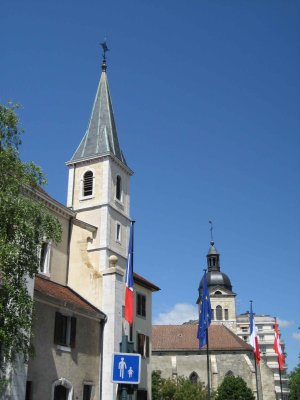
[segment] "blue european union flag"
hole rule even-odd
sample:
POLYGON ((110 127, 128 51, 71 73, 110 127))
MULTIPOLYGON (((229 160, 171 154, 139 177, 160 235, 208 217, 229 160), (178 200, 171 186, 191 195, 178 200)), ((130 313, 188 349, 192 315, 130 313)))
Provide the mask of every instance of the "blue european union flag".
POLYGON ((206 277, 206 273, 205 271, 203 278, 203 282, 202 293, 200 302, 199 307, 199 321, 198 328, 197 337, 199 340, 199 347, 200 349, 207 344, 207 330, 211 322, 212 316, 211 306, 210 301, 209 294, 206 277))

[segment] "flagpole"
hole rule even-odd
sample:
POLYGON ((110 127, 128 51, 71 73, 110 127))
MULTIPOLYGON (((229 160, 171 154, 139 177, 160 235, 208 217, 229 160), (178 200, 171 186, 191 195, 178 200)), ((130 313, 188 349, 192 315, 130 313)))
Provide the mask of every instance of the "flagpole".
MULTIPOLYGON (((131 228, 128 253, 128 258, 126 270, 126 278, 127 274, 131 274, 132 283, 131 284, 133 288, 133 256, 134 252, 133 248, 134 242, 134 225, 135 221, 131 221, 131 228), (131 268, 131 272, 130 270, 129 261, 130 259, 131 268)), ((129 331, 127 336, 124 328, 123 331, 122 340, 120 344, 120 348, 121 352, 125 353, 129 353, 134 351, 133 350, 129 345, 128 341, 132 340, 131 333, 132 319, 130 323, 129 321, 129 331)), ((121 400, 125 400, 132 399, 132 395, 128 395, 128 385, 124 384, 121 384, 121 400)), ((125 317, 123 321, 124 326, 125 325, 126 315, 126 310, 125 313, 125 317)), ((125 309, 126 307, 126 298, 125 300, 125 309)), ((127 285, 127 278, 126 279, 126 287, 127 285)), ((131 314, 131 318, 133 318, 132 316, 131 314)), ((132 312, 133 314, 133 309, 132 312)))
POLYGON ((256 383, 257 399, 258 400, 259 400, 259 391, 258 384, 257 369, 257 365, 255 353, 253 353, 254 355, 255 371, 256 383))
POLYGON ((281 399, 283 399, 283 395, 282 384, 282 378, 280 365, 279 360, 279 356, 278 359, 278 363, 279 371, 280 383, 281 395, 281 399))
POLYGON ((209 343, 208 332, 208 328, 206 328, 206 335, 207 345, 206 349, 207 363, 207 373, 208 391, 208 400, 212 399, 211 398, 210 387, 210 373, 209 356, 209 343))

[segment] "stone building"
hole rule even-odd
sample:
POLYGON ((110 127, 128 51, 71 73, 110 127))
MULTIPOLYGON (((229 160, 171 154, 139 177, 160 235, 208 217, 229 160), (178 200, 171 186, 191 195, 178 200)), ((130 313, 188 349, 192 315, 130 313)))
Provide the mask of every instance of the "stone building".
MULTIPOLYGON (((169 377, 176 378, 180 376, 187 376, 192 382, 199 381, 203 382, 207 385, 207 369, 206 346, 199 350, 199 343, 197 337, 197 323, 189 323, 181 325, 158 325, 153 327, 153 349, 152 364, 153 370, 162 370, 162 377, 169 377)), ((209 328, 209 339, 211 378, 211 388, 215 391, 222 382, 225 376, 232 375, 242 375, 249 387, 256 392, 255 369, 253 366, 253 354, 252 347, 234 334, 229 328, 224 325, 211 325, 209 328)))
POLYGON ((62 241, 57 244, 48 242, 46 238, 40 249, 40 273, 31 284, 34 289, 33 340, 35 355, 30 359, 28 370, 16 376, 21 376, 13 394, 9 387, 4 399, 25 400, 66 400, 77 399, 90 400, 114 400, 119 397, 117 384, 112 383, 112 361, 114 352, 119 352, 122 335, 127 334, 134 343, 134 351, 142 354, 141 369, 141 381, 132 399, 151 399, 151 368, 152 294, 160 288, 138 274, 134 273, 134 323, 130 329, 123 317, 125 288, 124 279, 127 259, 130 222, 130 178, 133 173, 127 164, 119 143, 106 72, 107 68, 105 58, 102 64, 102 71, 86 132, 67 165, 69 169, 67 206, 63 205, 41 190, 31 193, 35 200, 41 202, 60 222, 62 229, 62 241))
MULTIPOLYGON (((257 368, 257 385, 256 381, 255 364, 252 347, 248 344, 249 328, 249 314, 238 316, 236 314, 235 293, 233 292, 230 278, 220 268, 220 256, 213 241, 211 241, 207 257, 207 270, 206 277, 210 296, 212 311, 212 322, 209 328, 209 354, 211 387, 214 391, 222 382, 225 376, 230 375, 241 376, 259 399, 270 400, 279 399, 278 372, 278 364, 273 350, 274 336, 274 320, 255 316, 255 322, 258 328, 258 333, 262 348, 261 360, 257 368)), ((161 370, 163 377, 187 376, 191 381, 199 380, 207 384, 206 351, 206 346, 199 352, 199 342, 196 338, 198 321, 191 321, 182 325, 153 326, 153 346, 152 361, 153 369, 161 370)), ((203 277, 199 283, 197 304, 199 302, 202 294, 203 282, 203 277)), ((286 385, 283 393, 287 395, 286 385)), ((285 376, 282 381, 286 384, 285 376)))

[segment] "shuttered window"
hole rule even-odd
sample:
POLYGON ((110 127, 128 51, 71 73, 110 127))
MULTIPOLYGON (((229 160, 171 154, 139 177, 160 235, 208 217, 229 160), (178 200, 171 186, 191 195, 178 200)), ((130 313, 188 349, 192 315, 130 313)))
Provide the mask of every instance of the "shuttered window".
POLYGON ((62 314, 56 311, 55 316, 55 322, 54 339, 54 343, 58 345, 67 346, 73 348, 75 347, 76 333, 76 318, 74 317, 70 317, 62 314))
POLYGON ((89 196, 93 195, 93 175, 92 171, 86 171, 83 177, 83 196, 89 196))
POLYGON ((150 341, 149 336, 139 333, 137 333, 137 353, 141 354, 142 357, 149 357, 149 355, 150 341))
POLYGON ((118 175, 116 179, 116 197, 120 202, 122 199, 122 186, 121 177, 118 175))

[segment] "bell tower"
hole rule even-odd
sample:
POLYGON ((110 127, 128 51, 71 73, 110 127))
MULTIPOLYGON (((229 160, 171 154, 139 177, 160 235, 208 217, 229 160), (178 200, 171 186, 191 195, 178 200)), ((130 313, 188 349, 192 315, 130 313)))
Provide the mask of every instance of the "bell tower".
POLYGON ((70 161, 66 163, 69 169, 67 206, 77 213, 77 218, 98 228, 88 246, 88 251, 94 253, 92 258, 96 268, 100 270, 108 268, 109 264, 108 258, 112 255, 117 255, 120 267, 125 269, 126 265, 127 250, 130 220, 129 214, 130 206, 130 177, 133 173, 127 164, 120 146, 116 126, 108 84, 106 59, 104 57, 102 65, 102 72, 87 129, 80 143, 70 161))
MULTIPOLYGON (((212 312, 212 323, 217 324, 224 324, 234 331, 236 328, 236 309, 235 300, 236 294, 232 291, 232 287, 230 279, 225 273, 221 272, 220 265, 220 255, 216 249, 214 241, 211 240, 207 256, 207 269, 206 278, 210 297, 212 312)), ((199 287, 199 295, 197 303, 199 303, 202 291, 203 283, 201 279, 199 287)))
POLYGON ((68 278, 68 285, 107 315, 103 338, 102 371, 102 400, 112 400, 116 398, 116 384, 111 383, 112 354, 119 350, 122 333, 122 307, 124 303, 124 275, 126 267, 130 224, 130 178, 133 173, 127 164, 119 143, 113 108, 108 85, 106 57, 107 45, 101 44, 104 50, 101 75, 87 129, 71 160, 66 163, 69 169, 67 206, 76 212, 76 217, 73 221, 71 239, 68 278))

